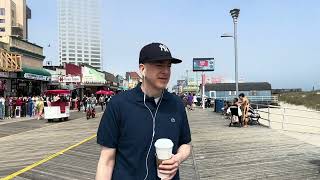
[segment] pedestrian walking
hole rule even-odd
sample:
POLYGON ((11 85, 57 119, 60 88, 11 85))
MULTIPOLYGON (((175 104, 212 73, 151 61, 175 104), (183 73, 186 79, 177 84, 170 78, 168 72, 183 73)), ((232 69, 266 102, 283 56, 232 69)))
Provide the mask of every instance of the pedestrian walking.
POLYGON ((5 116, 5 101, 4 97, 1 96, 0 99, 0 119, 3 120, 5 116))
POLYGON ((86 112, 87 108, 87 98, 84 94, 83 100, 82 98, 82 103, 84 108, 84 112, 86 112))
POLYGON ((101 109, 103 112, 103 108, 105 99, 103 95, 102 94, 99 98, 99 104, 101 105, 101 109))

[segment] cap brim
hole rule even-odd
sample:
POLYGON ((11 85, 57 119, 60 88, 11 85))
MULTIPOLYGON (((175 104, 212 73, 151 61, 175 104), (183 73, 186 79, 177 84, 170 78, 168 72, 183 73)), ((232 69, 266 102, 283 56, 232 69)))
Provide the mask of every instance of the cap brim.
POLYGON ((160 58, 156 59, 150 59, 147 61, 142 63, 150 63, 160 61, 164 61, 168 60, 173 64, 178 64, 182 62, 182 60, 175 58, 160 58))

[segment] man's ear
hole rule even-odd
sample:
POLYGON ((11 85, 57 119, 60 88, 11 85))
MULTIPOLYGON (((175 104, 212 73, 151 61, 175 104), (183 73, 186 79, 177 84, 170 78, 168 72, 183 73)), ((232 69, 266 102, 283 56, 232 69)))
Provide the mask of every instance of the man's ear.
POLYGON ((143 75, 141 76, 145 76, 145 65, 144 64, 140 64, 139 67, 140 73, 143 75))

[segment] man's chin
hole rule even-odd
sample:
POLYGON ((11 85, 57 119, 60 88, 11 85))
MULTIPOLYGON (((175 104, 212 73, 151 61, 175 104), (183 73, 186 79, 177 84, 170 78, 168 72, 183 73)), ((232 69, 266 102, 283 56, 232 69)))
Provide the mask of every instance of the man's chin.
POLYGON ((159 89, 166 89, 167 88, 167 84, 158 84, 157 87, 159 89))

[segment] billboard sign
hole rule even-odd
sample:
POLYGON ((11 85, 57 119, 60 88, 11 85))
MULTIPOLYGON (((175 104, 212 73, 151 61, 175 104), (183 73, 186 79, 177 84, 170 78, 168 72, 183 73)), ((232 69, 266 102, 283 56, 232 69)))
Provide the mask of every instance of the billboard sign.
POLYGON ((214 71, 214 58, 193 58, 193 71, 214 71))

